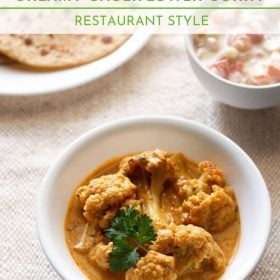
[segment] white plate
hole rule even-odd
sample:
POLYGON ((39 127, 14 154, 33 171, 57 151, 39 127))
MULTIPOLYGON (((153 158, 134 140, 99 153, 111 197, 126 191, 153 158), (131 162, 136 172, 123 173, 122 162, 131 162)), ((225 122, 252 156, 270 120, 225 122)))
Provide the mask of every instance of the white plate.
POLYGON ((140 29, 123 44, 123 45, 111 54, 94 62, 74 68, 54 71, 35 71, 27 69, 24 67, 16 64, 8 65, 0 65, 0 95, 12 96, 29 95, 36 95, 57 92, 78 86, 96 79, 112 71, 130 59, 145 45, 151 36, 151 33, 140 29))

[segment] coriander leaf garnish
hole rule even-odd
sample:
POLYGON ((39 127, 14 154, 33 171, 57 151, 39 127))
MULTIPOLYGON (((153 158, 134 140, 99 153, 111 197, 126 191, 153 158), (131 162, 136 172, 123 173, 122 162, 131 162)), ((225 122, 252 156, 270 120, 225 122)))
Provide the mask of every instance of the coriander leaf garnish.
POLYGON ((146 215, 141 213, 132 207, 130 207, 119 210, 116 216, 112 222, 111 227, 104 231, 105 235, 113 242, 113 248, 110 254, 109 259, 109 267, 111 271, 126 271, 132 266, 139 260, 140 256, 138 251, 141 250, 145 252, 148 250, 145 247, 146 244, 151 244, 155 240, 157 236, 155 232, 152 224, 152 220, 146 215))
POLYGON ((119 210, 112 223, 110 228, 105 230, 105 234, 109 239, 113 240, 117 238, 122 238, 122 237, 126 238, 133 235, 136 230, 135 228, 136 224, 137 217, 139 214, 138 210, 137 212, 133 207, 129 207, 124 209, 119 210))
POLYGON ((137 223, 137 229, 134 234, 135 237, 137 241, 141 244, 151 244, 152 241, 156 240, 157 235, 156 234, 152 225, 152 220, 146 215, 141 215, 138 220, 137 223))
POLYGON ((123 239, 115 239, 113 248, 109 258, 109 267, 112 272, 115 272, 126 271, 132 266, 139 260, 140 256, 137 251, 137 248, 135 248, 129 244, 127 240, 123 239))

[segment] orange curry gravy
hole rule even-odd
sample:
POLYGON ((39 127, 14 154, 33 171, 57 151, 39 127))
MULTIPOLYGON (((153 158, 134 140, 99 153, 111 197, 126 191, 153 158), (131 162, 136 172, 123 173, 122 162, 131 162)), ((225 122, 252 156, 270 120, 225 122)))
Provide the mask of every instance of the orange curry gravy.
MULTIPOLYGON (((76 244, 78 244, 80 240, 87 222, 83 215, 83 207, 74 192, 70 201, 65 223, 65 236, 68 248, 75 262, 87 277, 92 280, 109 280, 113 279, 118 280, 125 280, 125 273, 120 273, 105 271, 92 264, 88 259, 88 252, 82 252, 74 248, 76 244)), ((237 249, 240 236, 240 220, 238 210, 237 211, 235 221, 223 231, 216 233, 211 233, 224 254, 226 262, 226 267, 230 263, 237 249)), ((121 156, 123 157, 114 158, 104 163, 94 170, 78 187, 88 185, 90 181, 103 175, 112 174, 118 171, 121 160, 127 156, 121 156)), ((189 273, 184 275, 178 276, 177 280, 218 280, 225 271, 215 272, 206 269, 202 272, 196 273, 189 273)), ((174 159, 180 161, 179 165, 183 166, 182 174, 187 178, 199 178, 198 165, 194 162, 181 155, 180 155, 179 159, 174 159)), ((170 188, 166 188, 161 199, 161 207, 164 208, 176 207, 178 200, 174 191, 170 188)))

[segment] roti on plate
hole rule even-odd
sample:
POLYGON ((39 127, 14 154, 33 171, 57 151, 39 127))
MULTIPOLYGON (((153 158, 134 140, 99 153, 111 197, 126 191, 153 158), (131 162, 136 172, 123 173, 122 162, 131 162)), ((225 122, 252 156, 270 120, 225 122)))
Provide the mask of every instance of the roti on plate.
POLYGON ((13 60, 4 55, 3 56, 0 52, 0 65, 9 64, 13 62, 13 60))
POLYGON ((129 35, 66 35, 51 35, 0 35, 0 53, 21 63, 35 67, 42 68, 62 68, 76 66, 94 61, 107 55, 114 51, 128 39, 129 35))

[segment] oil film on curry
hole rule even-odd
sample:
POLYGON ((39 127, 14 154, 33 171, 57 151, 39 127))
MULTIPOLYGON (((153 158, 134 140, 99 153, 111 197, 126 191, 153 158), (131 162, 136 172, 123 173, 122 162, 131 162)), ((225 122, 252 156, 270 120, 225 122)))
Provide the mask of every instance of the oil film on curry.
MULTIPOLYGON (((73 264, 83 275, 86 280, 215 280, 222 279, 237 254, 242 234, 242 212, 236 191, 237 187, 228 180, 226 165, 218 164, 206 155, 199 163, 181 151, 172 152, 159 146, 157 148, 136 150, 132 153, 110 156, 91 167, 91 174, 82 173, 83 179, 79 184, 65 185, 73 190, 63 213, 63 241, 73 264)), ((280 103, 280 68, 279 1, 267 0, 250 1, 186 0, 123 1, 119 0, 42 1, 8 0, 0 4, 0 70, 20 69, 25 73, 50 75, 58 73, 68 73, 100 63, 101 76, 113 70, 122 63, 110 66, 125 47, 130 45, 136 34, 156 33, 161 34, 184 34, 190 61, 194 71, 200 81, 214 97, 217 90, 223 97, 217 99, 229 105, 240 108, 253 109, 267 108, 280 103), (107 58, 109 62, 105 68, 107 58)), ((51 257, 51 263, 56 261, 51 257)))

